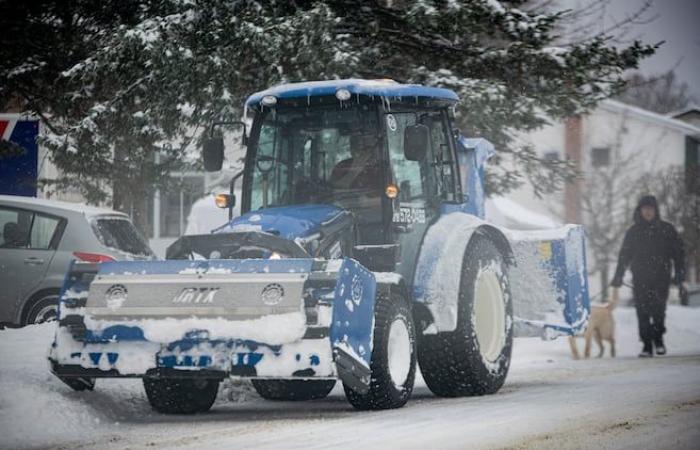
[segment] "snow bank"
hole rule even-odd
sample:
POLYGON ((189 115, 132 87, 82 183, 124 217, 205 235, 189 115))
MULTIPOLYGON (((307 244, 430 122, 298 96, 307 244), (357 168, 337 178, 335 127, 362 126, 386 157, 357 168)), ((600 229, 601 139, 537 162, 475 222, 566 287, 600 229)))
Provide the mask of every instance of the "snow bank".
MULTIPOLYGON (((685 355, 700 355, 700 328, 698 324, 700 320, 700 308, 693 308, 669 305, 666 322, 667 332, 664 338, 671 357, 685 355)), ((561 337, 553 341, 543 341, 537 337, 530 338, 519 338, 515 340, 512 362, 511 366, 539 368, 554 361, 567 361, 572 360, 571 352, 567 338, 561 337)), ((617 357, 621 360, 628 358, 635 358, 643 346, 639 340, 636 313, 634 307, 617 307, 613 313, 616 324, 616 339, 617 357)), ((580 337, 576 339, 579 352, 583 356, 584 339, 580 337)), ((598 355, 598 348, 594 341, 592 347, 592 355, 598 355)), ((609 358, 609 346, 605 343, 605 358, 609 358)), ((578 364, 585 364, 585 360, 572 362, 578 364)))
MULTIPOLYGON (((339 398, 300 404, 261 401, 247 381, 223 382, 213 413, 188 417, 165 416, 152 412, 147 402, 140 380, 98 380, 95 392, 74 392, 49 373, 46 354, 55 332, 55 324, 46 324, 0 331, 0 449, 15 449, 45 447, 55 448, 100 447, 111 441, 114 448, 129 446, 128 437, 140 436, 147 442, 158 442, 157 434, 195 432, 206 427, 230 434, 230 427, 243 424, 247 432, 254 420, 271 420, 265 429, 277 430, 283 410, 307 410, 291 417, 307 417, 309 426, 350 417, 344 426, 357 427, 356 421, 366 416, 356 414, 339 398)), ((551 381, 553 394, 544 399, 527 393, 528 387, 546 385, 551 382, 544 374, 560 361, 573 380, 582 371, 595 366, 595 361, 572 361, 567 339, 544 342, 537 338, 515 339, 511 376, 502 394, 495 397, 507 412, 514 407, 512 390, 524 392, 516 398, 528 398, 521 407, 546 409, 548 402, 565 402, 567 397, 555 397, 560 379, 551 381)), ((700 354, 700 308, 689 308, 672 305, 668 308, 666 341, 669 351, 668 363, 673 363, 678 355, 700 354)), ((634 308, 620 307, 614 311, 617 327, 618 359, 609 363, 622 367, 634 360, 641 347, 637 337, 637 324, 634 308)), ((388 411, 368 416, 370 421, 380 420, 394 429, 430 414, 431 403, 424 399, 414 401, 413 406, 394 412, 388 411)), ((464 399, 459 408, 482 410, 493 401, 488 398, 464 399)), ((621 376, 613 377, 616 389, 627 381, 621 376)), ((447 407, 458 400, 441 400, 447 407)), ((419 392, 427 392, 423 384, 419 382, 419 392)), ((649 362, 650 371, 659 358, 649 362)), ((579 352, 583 347, 583 341, 578 338, 579 352)), ((669 384, 677 381, 660 382, 656 385, 669 384)), ((336 391, 341 396, 342 389, 336 386, 336 391)), ((303 423, 290 422, 296 427, 303 423)), ((334 421, 332 427, 338 429, 334 421)))
POLYGON ((494 196, 486 199, 486 221, 507 228, 517 230, 535 230, 550 229, 560 227, 561 223, 543 214, 537 213, 523 206, 517 202, 505 197, 494 196))
POLYGON ((142 401, 142 388, 139 380, 116 381, 116 384, 106 383, 99 387, 100 392, 76 393, 50 374, 46 355, 55 331, 55 324, 32 325, 21 329, 0 331, 0 426, 0 448, 54 447, 63 444, 70 448, 70 441, 89 438, 109 432, 118 432, 120 424, 130 417, 150 414, 150 407, 142 401))

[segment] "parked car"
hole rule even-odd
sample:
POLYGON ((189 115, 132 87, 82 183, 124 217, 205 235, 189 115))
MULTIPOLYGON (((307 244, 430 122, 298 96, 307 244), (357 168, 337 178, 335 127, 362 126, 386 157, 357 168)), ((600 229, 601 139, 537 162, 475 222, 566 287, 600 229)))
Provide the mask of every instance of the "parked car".
POLYGON ((71 261, 75 259, 91 262, 102 262, 116 260, 146 260, 155 258, 145 239, 134 226, 127 215, 116 211, 79 204, 16 196, 0 195, 0 287, 0 325, 23 325, 47 321, 56 317, 58 295, 71 261))

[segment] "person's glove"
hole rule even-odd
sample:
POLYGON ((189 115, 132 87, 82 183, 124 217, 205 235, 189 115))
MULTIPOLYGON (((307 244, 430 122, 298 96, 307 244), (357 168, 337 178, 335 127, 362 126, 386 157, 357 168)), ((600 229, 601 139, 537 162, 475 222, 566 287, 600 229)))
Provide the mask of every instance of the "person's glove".
POLYGON ((611 285, 612 287, 617 288, 621 287, 623 283, 621 278, 616 277, 612 279, 611 285))

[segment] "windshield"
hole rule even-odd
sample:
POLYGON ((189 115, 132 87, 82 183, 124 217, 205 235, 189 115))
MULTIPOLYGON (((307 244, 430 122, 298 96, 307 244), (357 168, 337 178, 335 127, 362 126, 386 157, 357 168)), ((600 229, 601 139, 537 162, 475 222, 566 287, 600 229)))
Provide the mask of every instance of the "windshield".
POLYGON ((347 209, 379 208, 383 179, 380 161, 381 140, 377 131, 376 109, 370 105, 359 105, 354 107, 340 109, 336 107, 306 109, 302 108, 271 110, 262 119, 257 144, 248 166, 252 172, 249 177, 250 189, 250 211, 266 207, 318 203, 335 204, 347 209))
POLYGON ((92 225, 95 234, 99 240, 105 247, 132 255, 141 256, 152 256, 153 253, 143 237, 131 222, 125 218, 113 217, 101 217, 93 220, 92 225))

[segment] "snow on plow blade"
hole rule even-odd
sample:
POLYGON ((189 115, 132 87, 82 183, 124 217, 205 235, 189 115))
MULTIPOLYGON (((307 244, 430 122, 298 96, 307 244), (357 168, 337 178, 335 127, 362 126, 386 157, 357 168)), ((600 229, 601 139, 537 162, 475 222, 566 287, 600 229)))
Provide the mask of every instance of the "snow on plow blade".
POLYGON ((60 300, 59 325, 50 357, 54 373, 63 377, 147 376, 164 371, 177 371, 181 377, 203 372, 222 377, 229 375, 265 378, 332 378, 340 376, 355 384, 368 384, 376 281, 373 275, 352 259, 324 261, 311 259, 252 260, 229 260, 125 262, 104 263, 100 265, 74 264, 68 274, 60 300))
POLYGON ((553 338, 560 335, 576 335, 585 329, 590 311, 585 252, 585 239, 583 227, 576 225, 568 225, 560 229, 540 231, 509 231, 508 236, 513 248, 516 265, 511 270, 511 286, 514 308, 514 315, 518 324, 518 335, 532 334, 533 328, 544 338, 553 338))

